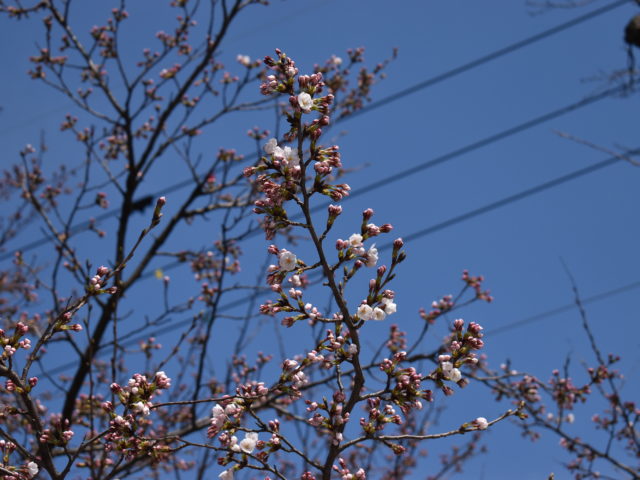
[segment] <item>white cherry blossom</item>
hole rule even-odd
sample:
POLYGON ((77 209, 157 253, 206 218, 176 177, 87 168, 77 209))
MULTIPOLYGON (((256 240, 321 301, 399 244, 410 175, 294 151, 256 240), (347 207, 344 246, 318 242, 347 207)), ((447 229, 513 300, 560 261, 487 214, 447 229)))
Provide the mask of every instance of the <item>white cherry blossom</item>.
POLYGON ((366 304, 363 304, 358 307, 357 314, 357 316, 361 319, 366 321, 371 319, 373 314, 373 310, 370 306, 366 304))
POLYGON ((297 262, 297 258, 295 254, 286 250, 282 250, 279 254, 279 264, 281 269, 285 271, 291 271, 295 269, 297 262))
POLYGON ((307 92, 302 92, 297 96, 298 103, 301 109, 304 113, 308 113, 310 112, 312 107, 313 107, 313 100, 310 94, 306 93, 307 92))

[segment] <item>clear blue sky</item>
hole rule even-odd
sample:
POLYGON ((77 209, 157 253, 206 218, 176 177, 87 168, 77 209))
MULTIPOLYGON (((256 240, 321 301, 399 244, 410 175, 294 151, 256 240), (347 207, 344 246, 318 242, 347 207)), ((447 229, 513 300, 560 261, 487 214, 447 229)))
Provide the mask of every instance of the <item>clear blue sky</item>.
MULTIPOLYGON (((344 165, 363 168, 347 180, 355 192, 376 181, 383 186, 345 203, 345 219, 335 235, 356 231, 347 223, 367 207, 375 209, 377 223, 392 222, 395 236, 407 235, 602 160, 609 156, 556 135, 559 130, 606 147, 637 148, 638 97, 609 98, 385 186, 387 177, 608 88, 606 76, 627 66, 622 28, 639 7, 630 3, 566 31, 340 124, 335 130, 348 132, 339 139, 344 165)), ((582 361, 594 363, 575 309, 493 335, 490 331, 572 302, 572 291, 560 259, 569 266, 584 297, 640 281, 639 233, 640 168, 622 162, 407 243, 408 262, 404 263, 394 284, 398 307, 396 322, 411 333, 420 330, 419 309, 442 295, 457 292, 462 269, 484 275, 496 302, 461 312, 463 319, 480 322, 490 334, 485 337, 489 358, 496 366, 508 357, 518 370, 527 370, 544 379, 570 355, 577 372, 582 361)), ((237 22, 224 49, 229 67, 238 52, 258 59, 280 47, 296 60, 302 70, 350 47, 365 46, 368 63, 386 58, 393 47, 399 47, 399 56, 388 68, 388 78, 375 88, 373 98, 377 100, 610 2, 596 1, 587 8, 553 10, 534 16, 522 1, 411 1, 356 0, 276 1, 269 8, 254 8, 237 22)), ((58 126, 64 113, 74 109, 58 94, 28 79, 25 73, 41 26, 2 19, 0 25, 1 90, 0 137, 2 167, 16 161, 19 149, 26 143, 37 143, 41 129, 47 134, 50 150, 47 162, 64 162, 68 144, 58 139, 58 126)), ((541 479, 554 470, 560 478, 568 478, 559 463, 566 459, 555 438, 546 436, 535 446, 517 436, 517 430, 503 422, 488 433, 489 454, 472 461, 462 478, 509 479, 541 479)), ((621 354, 627 382, 623 391, 628 399, 640 397, 638 288, 589 304, 587 310, 603 351, 621 354)), ((505 407, 486 401, 482 390, 457 392, 450 412, 442 420, 443 431, 478 416, 496 417, 505 407)), ((212 137, 208 150, 248 146, 243 133, 259 121, 242 114, 212 137)), ((157 29, 153 15, 141 20, 149 1, 130 8, 133 20, 143 23, 140 35, 157 29)), ((588 408, 577 411, 576 433, 594 439, 586 428, 593 412, 588 408)), ((169 170, 149 190, 159 190, 175 181, 175 174, 169 170)), ((82 21, 95 22, 89 12, 79 12, 82 21)), ((262 238, 255 238, 256 250, 266 245, 262 238)), ((105 16, 107 2, 92 2, 105 10, 105 16)), ((246 268, 253 280, 255 268, 246 268)))

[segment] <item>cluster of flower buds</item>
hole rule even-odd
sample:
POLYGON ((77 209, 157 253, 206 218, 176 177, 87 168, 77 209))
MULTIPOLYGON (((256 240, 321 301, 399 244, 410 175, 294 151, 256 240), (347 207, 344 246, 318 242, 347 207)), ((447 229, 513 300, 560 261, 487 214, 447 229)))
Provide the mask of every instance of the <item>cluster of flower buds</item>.
POLYGON ((403 422, 401 417, 396 412, 392 405, 388 404, 381 408, 381 398, 375 397, 367 400, 368 419, 362 418, 360 420, 360 424, 363 430, 366 435, 372 435, 376 432, 382 431, 387 424, 392 424, 401 425, 403 422))
POLYGON ((75 433, 69 428, 70 424, 68 419, 63 420, 61 414, 52 414, 49 420, 50 427, 43 430, 39 440, 42 443, 47 443, 51 445, 62 446, 67 445, 75 433))
POLYGON ((101 208, 106 209, 109 207, 109 202, 107 198, 107 194, 104 192, 97 192, 95 200, 95 204, 101 208))
POLYGON ((260 141, 268 137, 270 133, 269 130, 263 129, 261 130, 259 126, 254 126, 253 128, 247 131, 247 135, 251 138, 257 141, 260 141))
POLYGON ((335 332, 327 328, 325 337, 320 341, 316 349, 308 353, 305 362, 316 363, 321 364, 321 368, 329 369, 347 360, 351 359, 359 352, 358 347, 351 339, 348 331, 343 332, 339 328, 335 332), (320 354, 317 352, 326 352, 326 354, 320 354))
POLYGON ((108 280, 110 276, 110 268, 103 266, 97 267, 96 274, 89 280, 89 284, 87 288, 88 292, 97 294, 102 293, 115 294, 117 291, 117 287, 113 286, 105 289, 105 284, 108 280))
POLYGON ((123 454, 130 459, 143 456, 149 457, 155 461, 167 458, 171 450, 169 446, 158 440, 144 439, 145 428, 151 425, 151 421, 147 418, 153 405, 152 398, 171 386, 171 381, 163 371, 158 371, 150 383, 145 375, 134 374, 124 386, 112 382, 110 389, 116 395, 126 410, 123 415, 118 415, 112 402, 107 400, 101 404, 102 408, 111 418, 109 431, 104 438, 107 451, 115 450, 123 454))
POLYGON ((482 327, 478 324, 474 322, 470 322, 465 332, 463 319, 456 319, 453 323, 453 331, 449 339, 449 343, 447 349, 449 353, 440 355, 438 358, 439 365, 429 376, 442 390, 447 395, 453 394, 453 389, 443 382, 450 381, 455 383, 460 387, 464 387, 468 384, 468 380, 462 377, 461 367, 466 364, 474 366, 479 362, 475 351, 480 350, 484 345, 482 338, 482 327))
POLYGON ((29 377, 27 385, 16 384, 13 380, 9 379, 5 380, 5 390, 8 392, 15 392, 19 393, 28 392, 36 386, 38 382, 38 377, 29 377))
POLYGON ((295 62, 279 49, 276 49, 277 60, 269 56, 265 57, 263 62, 265 66, 272 70, 275 74, 268 75, 260 86, 260 90, 263 95, 270 95, 274 93, 288 93, 293 91, 293 86, 295 77, 298 73, 298 69, 295 65, 295 62))
POLYGON ((211 423, 208 429, 207 434, 209 438, 212 438, 222 431, 224 430, 235 429, 240 423, 240 421, 244 408, 239 402, 235 401, 230 397, 229 397, 216 404, 212 409, 212 414, 211 423))
POLYGON ((160 78, 164 79, 165 80, 170 79, 175 77, 180 70, 181 69, 181 65, 177 63, 172 66, 173 67, 162 69, 159 74, 160 78))
POLYGON ((552 371, 552 377, 549 381, 549 387, 551 391, 551 394, 559 409, 572 409, 577 402, 584 403, 591 392, 589 385, 578 387, 574 385, 571 378, 564 378, 560 376, 560 373, 557 369, 552 371))
POLYGON ((536 377, 529 375, 523 375, 521 379, 514 380, 511 382, 508 389, 496 390, 497 400, 501 400, 502 397, 506 395, 514 398, 513 403, 517 405, 522 401, 526 402, 528 409, 538 413, 543 413, 545 409, 544 405, 540 403, 542 399, 540 392, 544 386, 542 384, 536 377))
POLYGON ((469 287, 473 289, 475 293, 476 299, 485 301, 489 303, 493 301, 493 297, 490 294, 490 290, 482 290, 482 282, 484 281, 484 277, 482 275, 476 276, 470 276, 468 271, 464 270, 462 275, 462 279, 467 285, 469 287))
POLYGON ((2 439, 0 442, 0 451, 2 455, 2 465, 3 473, 2 478, 9 480, 17 480, 30 479, 34 477, 38 474, 39 470, 38 464, 34 461, 30 461, 20 466, 13 466, 9 464, 10 455, 16 450, 17 446, 12 442, 2 439))
POLYGON ((399 325, 395 324, 390 325, 389 338, 385 345, 388 350, 392 353, 396 353, 403 350, 406 350, 407 346, 406 336, 406 332, 399 329, 399 325))
POLYGON ((300 389, 310 381, 304 372, 304 368, 311 362, 307 359, 303 360, 302 363, 292 359, 285 359, 282 365, 282 373, 279 380, 278 388, 279 390, 288 394, 290 399, 300 398, 302 396, 300 389))
POLYGON ((71 330, 69 331, 79 332, 83 330, 82 325, 78 324, 69 324, 73 317, 74 311, 67 311, 62 313, 56 318, 55 327, 55 331, 71 330))
POLYGON ((406 359, 407 353, 402 351, 393 355, 392 359, 385 358, 381 363, 379 367, 381 371, 385 372, 389 378, 395 380, 395 385, 391 393, 391 397, 394 403, 400 407, 403 413, 407 414, 411 409, 422 409, 422 400, 429 401, 433 401, 433 395, 431 390, 425 389, 421 389, 421 384, 423 377, 414 367, 402 368, 398 368, 401 363, 406 359))
MULTIPOLYGON (((107 136, 104 141, 99 142, 98 147, 105 152, 104 153, 105 158, 113 160, 118 159, 121 155, 125 155, 127 151, 128 137, 127 133, 119 126, 114 126, 111 135, 107 136)), ((79 135, 78 141, 79 140, 85 141, 89 139, 90 133, 88 131, 79 135)))
POLYGON ((622 378, 622 375, 616 370, 609 368, 614 364, 620 361, 619 355, 609 354, 606 361, 606 365, 599 365, 597 368, 589 367, 587 371, 591 380, 594 384, 599 384, 606 380, 611 380, 615 378, 622 378))
POLYGON ((420 317, 422 318, 430 324, 433 324, 437 318, 448 311, 452 310, 455 304, 452 295, 444 295, 440 300, 434 301, 432 303, 430 312, 427 313, 424 308, 421 308, 419 312, 420 317))
MULTIPOLYGON (((124 387, 116 383, 112 383, 110 388, 113 393, 117 395, 121 403, 135 416, 146 416, 150 414, 150 408, 154 405, 151 401, 157 393, 159 394, 171 386, 171 379, 166 375, 164 371, 155 372, 154 379, 150 382, 145 375, 135 373, 124 387)), ((109 402, 105 402, 106 410, 113 411, 113 406, 109 402)))
POLYGON ((333 470, 340 475, 341 480, 366 480, 366 474, 364 468, 359 468, 355 473, 351 473, 351 470, 347 466, 346 461, 342 458, 338 458, 339 465, 333 465, 333 470))
POLYGON ((244 384, 240 385, 236 388, 236 392, 239 397, 243 398, 245 403, 249 403, 254 400, 264 397, 269 393, 269 389, 263 382, 251 381, 244 384))
POLYGON ((0 358, 3 360, 13 356, 18 349, 22 349, 27 350, 31 348, 31 341, 27 338, 23 338, 29 330, 28 326, 21 322, 17 322, 13 335, 7 336, 4 330, 0 328, 0 347, 2 347, 2 354, 0 358))
POLYGON ((323 432, 330 433, 333 445, 339 445, 343 440, 343 436, 342 432, 350 417, 350 413, 344 411, 344 405, 346 401, 346 396, 343 391, 339 390, 334 392, 331 402, 327 402, 326 399, 319 403, 314 401, 306 400, 307 407, 307 411, 314 414, 308 420, 309 424, 323 432), (320 413, 321 410, 325 413, 320 413))

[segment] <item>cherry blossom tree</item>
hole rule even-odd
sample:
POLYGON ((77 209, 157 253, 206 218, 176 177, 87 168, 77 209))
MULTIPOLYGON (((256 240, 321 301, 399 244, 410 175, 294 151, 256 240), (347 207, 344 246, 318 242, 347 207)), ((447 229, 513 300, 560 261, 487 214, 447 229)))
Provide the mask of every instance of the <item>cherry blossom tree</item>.
POLYGON ((440 298, 414 316, 423 326, 421 334, 412 339, 393 322, 400 308, 393 282, 407 256, 401 236, 389 238, 389 254, 379 244, 393 232, 392 219, 374 220, 373 208, 364 209, 359 225, 342 225, 343 201, 351 189, 344 178, 356 174, 343 165, 338 144, 327 135, 334 123, 364 107, 389 61, 366 68, 363 48, 348 50, 344 60, 335 56, 304 73, 283 50, 257 61, 241 54, 227 67, 219 61, 227 33, 244 10, 267 7, 262 0, 172 0, 167 7, 175 19, 170 31, 157 31, 152 46, 135 52, 127 43, 124 26, 135 20, 121 0, 103 24, 90 28, 72 23, 75 1, 0 1, 0 12, 15 22, 42 22, 42 44, 32 58, 29 76, 71 99, 79 113, 65 115, 60 129, 76 141, 77 161, 46 165, 46 143, 23 148, 15 165, 5 170, 0 192, 13 208, 3 211, 0 245, 11 256, 0 276, 2 419, 0 424, 1 474, 5 479, 165 477, 170 476, 237 478, 321 479, 412 478, 418 474, 421 444, 458 435, 462 441, 426 476, 440 479, 480 452, 483 432, 511 419, 533 440, 544 430, 559 437, 573 460, 567 465, 577 478, 600 478, 599 464, 627 478, 638 478, 638 406, 621 398, 615 357, 601 354, 582 310, 584 330, 592 342, 597 365, 587 369, 584 385, 573 384, 567 364, 546 382, 506 364, 495 371, 483 356, 483 328, 477 322, 454 319, 443 342, 429 345, 425 340, 429 327, 472 302, 492 302, 482 276, 463 271, 459 295, 440 298), (433 418, 451 395, 463 395, 469 382, 487 385, 504 407, 497 418, 461 416, 455 429, 435 431, 433 418), (274 125, 249 129, 257 154, 244 157, 227 144, 214 155, 205 151, 220 122, 239 111, 254 116, 266 110, 276 112, 274 125), (608 400, 607 410, 592 420, 605 438, 604 448, 567 433, 574 405, 595 393, 608 400), (175 168, 176 158, 190 177, 181 201, 172 203, 171 192, 151 192, 149 187, 163 170, 175 168), (259 322, 268 322, 281 345, 266 353, 251 350, 251 332, 259 322), (268 259, 257 281, 246 276, 241 267, 252 249, 265 251, 268 259), (22 231, 46 232, 39 250, 11 249, 22 231), (186 241, 215 230, 215 241, 195 246, 186 241), (189 273, 196 283, 176 282, 172 269, 189 273), (153 333, 166 328, 173 333, 165 346, 153 333), (333 228, 338 225, 350 234, 342 239, 333 228), (384 339, 372 327, 386 325, 384 339))

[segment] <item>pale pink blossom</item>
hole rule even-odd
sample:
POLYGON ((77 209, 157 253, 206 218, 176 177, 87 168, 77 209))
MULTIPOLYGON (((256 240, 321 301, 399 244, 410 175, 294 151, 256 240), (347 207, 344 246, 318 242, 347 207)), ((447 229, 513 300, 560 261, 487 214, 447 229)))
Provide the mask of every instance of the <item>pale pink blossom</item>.
POLYGON ((363 239, 362 235, 355 233, 350 236, 348 241, 350 246, 355 248, 362 247, 363 243, 363 239))
POLYGON ((284 147, 283 152, 284 159, 286 160, 288 166, 292 167, 297 166, 299 165, 300 161, 297 150, 287 146, 288 147, 284 147))
POLYGON ((219 474, 219 478, 222 480, 233 480, 234 477, 232 469, 228 469, 219 474))
POLYGON ((365 303, 359 306, 357 312, 357 316, 361 319, 366 321, 371 319, 373 315, 373 310, 370 306, 365 303))
POLYGON ((366 257, 365 265, 368 267, 375 267, 377 263, 379 258, 378 255, 378 251, 375 247, 374 243, 369 249, 367 252, 366 257))
POLYGON ((296 267, 297 261, 297 257, 293 253, 286 250, 282 250, 279 255, 279 265, 282 270, 287 271, 293 271, 296 267))
POLYGON ((277 139, 273 138, 271 138, 264 146, 263 148, 266 153, 270 155, 274 153, 275 149, 278 148, 277 141, 277 139))
POLYGON ((237 62, 246 67, 247 67, 250 65, 251 61, 250 57, 248 55, 244 55, 238 54, 236 58, 237 62))
POLYGON ((27 464, 28 473, 30 477, 34 477, 38 474, 39 468, 37 464, 34 462, 32 461, 27 464))
POLYGON ((311 95, 305 92, 301 92, 297 97, 298 103, 300 107, 303 112, 308 113, 310 112, 314 104, 311 95))
POLYGON ((387 314, 386 315, 385 311, 378 307, 377 307, 373 309, 372 314, 372 319, 378 321, 382 321, 386 318, 387 314))
POLYGON ((476 427, 480 430, 484 430, 488 428, 489 425, 487 419, 483 417, 477 417, 473 422, 476 427))
POLYGON ((384 310, 387 315, 390 315, 396 313, 397 309, 397 305, 393 302, 393 299, 388 299, 390 298, 383 297, 381 301, 381 303, 385 306, 384 310))
POLYGON ((251 454, 254 450, 258 441, 258 433, 254 432, 247 432, 244 439, 239 443, 239 447, 242 451, 246 453, 251 454))

